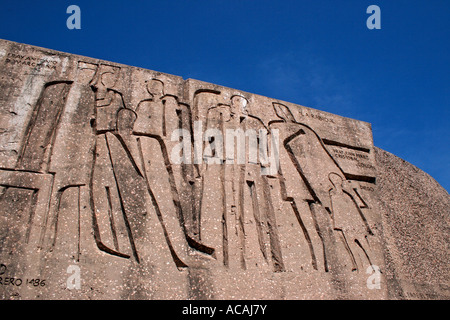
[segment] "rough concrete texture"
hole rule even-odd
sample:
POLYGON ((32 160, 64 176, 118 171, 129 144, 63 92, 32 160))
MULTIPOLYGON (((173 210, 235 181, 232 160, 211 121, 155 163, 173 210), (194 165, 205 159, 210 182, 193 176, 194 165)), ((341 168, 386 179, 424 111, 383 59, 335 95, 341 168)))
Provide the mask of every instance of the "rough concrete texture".
POLYGON ((386 260, 386 274, 389 296, 395 298, 428 299, 448 299, 450 295, 449 269, 449 219, 450 197, 446 190, 439 185, 432 177, 409 163, 379 148, 375 148, 378 172, 377 177, 377 188, 382 197, 382 214, 386 260))
POLYGON ((422 171, 373 146, 370 124, 294 104, 190 79, 7 41, 0 40, 0 298, 5 299, 357 299, 448 298, 448 236, 449 194, 422 171))

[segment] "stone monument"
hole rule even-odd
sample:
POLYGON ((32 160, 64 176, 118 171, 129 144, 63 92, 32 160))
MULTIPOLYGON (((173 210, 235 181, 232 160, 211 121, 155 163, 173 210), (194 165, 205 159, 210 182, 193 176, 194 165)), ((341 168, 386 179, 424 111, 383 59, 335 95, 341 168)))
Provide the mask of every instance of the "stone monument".
POLYGON ((374 146, 370 124, 290 103, 200 81, 7 41, 0 39, 0 299, 390 299, 446 299, 450 297, 448 240, 450 198, 448 193, 427 174, 393 155, 374 146))

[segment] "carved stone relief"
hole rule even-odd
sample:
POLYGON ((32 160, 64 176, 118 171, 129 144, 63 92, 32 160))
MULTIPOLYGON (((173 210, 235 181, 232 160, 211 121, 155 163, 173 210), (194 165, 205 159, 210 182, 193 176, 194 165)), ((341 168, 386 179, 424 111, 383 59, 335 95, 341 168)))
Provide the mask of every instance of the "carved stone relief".
MULTIPOLYGON (((0 99, 11 100, 10 95, 28 104, 27 112, 2 118, 2 153, 10 149, 7 142, 16 139, 9 129, 16 123, 23 123, 16 154, 1 158, 0 169, 0 262, 18 276, 33 272, 49 278, 53 271, 62 275, 69 264, 78 264, 101 293, 79 293, 92 297, 113 297, 112 289, 127 297, 223 298, 242 297, 309 298, 360 297, 384 298, 387 289, 371 291, 366 287, 367 269, 378 270, 383 284, 384 259, 382 246, 381 219, 376 192, 376 175, 371 132, 367 124, 280 101, 210 84, 116 64, 69 55, 66 69, 54 63, 55 69, 34 75, 41 79, 38 99, 28 92, 22 77, 24 68, 33 67, 1 62, 2 79, 15 79, 13 85, 2 80, 0 88, 5 88, 0 99), (256 280, 262 286, 254 291, 256 280)), ((37 293, 26 288, 12 288, 1 286, 1 297, 8 297, 16 291, 23 297, 34 297, 37 293)), ((48 290, 61 290, 61 280, 47 279, 48 290)), ((39 54, 27 47, 19 55, 24 56, 39 54)))

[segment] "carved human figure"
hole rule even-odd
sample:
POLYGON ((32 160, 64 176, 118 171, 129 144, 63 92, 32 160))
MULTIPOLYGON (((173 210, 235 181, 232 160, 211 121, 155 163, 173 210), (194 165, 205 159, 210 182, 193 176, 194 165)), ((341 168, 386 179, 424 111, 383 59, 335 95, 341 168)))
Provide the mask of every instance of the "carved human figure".
MULTIPOLYGON (((223 262, 225 266, 236 265, 245 270, 251 266, 269 265, 275 271, 283 271, 284 267, 269 187, 267 179, 262 173, 264 165, 268 165, 261 157, 260 148, 268 147, 262 140, 266 141, 268 136, 267 129, 259 118, 248 113, 248 102, 245 97, 238 95, 233 95, 228 104, 219 103, 207 109, 204 152, 203 176, 207 177, 205 181, 204 192, 212 190, 222 190, 217 194, 221 200, 222 210, 216 210, 218 204, 206 203, 208 197, 203 196, 201 217, 202 239, 210 239, 213 247, 222 247, 223 262)), ((269 150, 265 150, 265 156, 269 150)))
MULTIPOLYGON (((294 199, 287 194, 284 195, 285 200, 289 200, 293 206, 294 211, 310 246, 313 265, 317 265, 317 251, 322 251, 323 261, 325 271, 328 271, 331 264, 341 265, 339 255, 336 248, 335 238, 330 223, 330 219, 332 212, 331 200, 329 191, 334 188, 332 183, 329 178, 329 173, 334 172, 345 178, 345 175, 343 171, 327 149, 319 135, 312 128, 307 125, 296 121, 294 116, 287 106, 279 103, 273 103, 274 111, 283 122, 273 121, 272 126, 277 126, 281 125, 285 134, 283 138, 283 144, 291 161, 299 175, 302 179, 308 192, 308 196, 304 200, 308 202, 313 220, 313 224, 322 245, 320 249, 313 245, 315 237, 311 234, 311 230, 307 228, 305 222, 307 217, 302 217, 301 213, 294 207, 295 203, 294 199)), ((282 172, 280 168, 280 181, 283 181, 282 172)))
POLYGON ((173 130, 178 129, 179 127, 179 115, 181 112, 182 107, 178 105, 178 99, 176 96, 169 94, 165 94, 164 87, 164 83, 158 79, 151 79, 146 82, 146 88, 150 97, 142 100, 139 103, 136 110, 137 114, 146 115, 137 118, 133 131, 138 134, 153 135, 169 141, 173 130))
POLYGON ((215 90, 201 89, 194 93, 192 110, 193 130, 194 141, 193 150, 193 164, 189 183, 190 187, 187 191, 192 194, 190 215, 186 216, 186 223, 187 231, 190 235, 190 236, 200 242, 202 237, 201 231, 203 199, 205 184, 205 178, 206 166, 204 163, 204 158, 203 151, 205 147, 203 137, 205 130, 204 126, 207 121, 208 113, 208 109, 217 107, 221 92, 215 90))
POLYGON ((38 172, 47 172, 49 164, 56 132, 61 118, 72 81, 55 81, 46 83, 35 106, 25 132, 24 137, 16 167, 19 170, 28 170, 38 172))
MULTIPOLYGON (((346 186, 346 180, 339 174, 333 172, 329 174, 329 179, 334 187, 329 191, 331 202, 331 210, 332 214, 333 228, 338 234, 348 253, 352 263, 352 270, 358 270, 357 253, 360 249, 371 266, 367 236, 373 234, 368 225, 360 208, 352 194, 352 190, 346 186)), ((363 267, 361 265, 359 269, 363 267)))
POLYGON ((97 229, 95 234, 99 248, 104 251, 122 257, 128 258, 132 255, 140 263, 140 259, 135 239, 146 237, 147 233, 153 231, 145 229, 147 213, 146 208, 152 206, 155 211, 172 258, 177 268, 186 268, 188 259, 187 241, 183 234, 180 220, 181 215, 177 216, 178 212, 168 212, 160 209, 160 205, 149 183, 148 166, 150 155, 145 156, 142 145, 146 143, 147 136, 158 143, 164 159, 168 159, 166 146, 162 137, 164 133, 164 117, 163 83, 157 80, 151 81, 147 88, 151 98, 142 100, 136 108, 136 112, 126 106, 121 93, 112 88, 115 83, 115 74, 107 71, 99 76, 102 80, 95 84, 97 113, 96 124, 97 141, 95 171, 92 176, 92 191, 92 198, 98 198, 91 203, 94 208, 94 225, 97 229), (110 243, 113 247, 105 245, 102 240, 102 234, 100 228, 101 221, 110 221, 110 243), (96 203, 108 213, 109 217, 97 218, 96 203), (99 188, 94 185, 101 185, 109 171, 113 173, 109 183, 99 188), (123 234, 127 235, 129 245, 120 240, 120 235, 124 238, 123 234), (117 231, 118 225, 117 221, 121 222, 122 232, 117 231), (121 215, 113 216, 112 211, 121 211, 121 215), (114 210, 114 204, 120 210, 114 210))
POLYGON ((127 209, 124 202, 124 191, 118 178, 113 162, 113 153, 121 152, 122 144, 118 143, 116 134, 117 128, 117 117, 119 110, 126 107, 121 93, 115 87, 120 74, 120 67, 101 65, 91 84, 95 96, 94 105, 94 118, 91 122, 93 126, 95 137, 93 164, 89 182, 90 196, 90 202, 93 220, 94 237, 99 249, 110 254, 126 258, 133 256, 138 262, 139 259, 130 225, 130 213, 127 209), (119 198, 119 203, 114 202, 119 198))
POLYGON ((206 109, 204 121, 197 121, 196 128, 202 130, 201 140, 199 144, 201 151, 200 163, 196 163, 196 175, 193 187, 194 212, 193 219, 191 223, 192 228, 197 234, 199 240, 215 250, 215 256, 217 260, 225 266, 229 266, 230 256, 229 252, 231 247, 235 244, 229 235, 230 229, 228 225, 226 183, 226 175, 224 145, 224 133, 226 129, 232 127, 232 116, 230 105, 218 102, 220 96, 210 92, 207 92, 202 94, 210 97, 207 99, 202 99, 203 105, 197 106, 206 109), (215 102, 209 105, 204 103, 207 100, 215 102))
POLYGON ((95 138, 92 134, 90 120, 93 116, 94 112, 95 95, 90 86, 98 69, 98 64, 79 61, 77 65, 77 72, 67 100, 67 104, 61 118, 61 125, 64 129, 57 132, 49 168, 54 174, 53 188, 46 228, 46 248, 55 253, 63 252, 74 261, 78 261, 82 248, 80 229, 84 225, 81 219, 81 202, 84 201, 82 188, 88 188, 93 158, 92 153, 95 138))
POLYGON ((172 144, 171 137, 173 131, 180 128, 182 121, 181 116, 184 111, 184 105, 178 103, 178 97, 164 93, 164 83, 158 79, 152 79, 146 82, 146 87, 150 97, 140 101, 136 109, 137 118, 133 127, 133 133, 138 150, 139 162, 148 192, 151 198, 173 256, 176 256, 186 264, 190 259, 187 255, 190 248, 211 255, 213 250, 205 246, 188 234, 185 223, 185 215, 181 205, 177 182, 175 175, 175 169, 169 158, 169 151, 172 144), (172 201, 156 200, 155 187, 161 192, 167 192, 171 195, 172 201), (157 175, 165 183, 153 184, 154 179, 157 175), (161 167, 165 172, 158 171, 161 167), (146 151, 151 149, 151 154, 146 151))
POLYGON ((136 112, 138 116, 134 125, 134 132, 137 134, 141 134, 159 136, 159 137, 163 136, 164 110, 164 106, 162 98, 164 95, 164 85, 162 81, 157 79, 152 79, 146 82, 146 89, 150 97, 147 98, 140 101, 136 109, 136 112))
POLYGON ((8 250, 8 256, 24 254, 27 259, 34 259, 38 248, 43 247, 45 229, 49 202, 53 180, 53 175, 48 171, 53 152, 54 143, 56 135, 73 81, 58 80, 45 83, 37 101, 31 110, 30 119, 25 129, 15 168, 0 169, 0 237, 2 244, 0 254, 8 250))

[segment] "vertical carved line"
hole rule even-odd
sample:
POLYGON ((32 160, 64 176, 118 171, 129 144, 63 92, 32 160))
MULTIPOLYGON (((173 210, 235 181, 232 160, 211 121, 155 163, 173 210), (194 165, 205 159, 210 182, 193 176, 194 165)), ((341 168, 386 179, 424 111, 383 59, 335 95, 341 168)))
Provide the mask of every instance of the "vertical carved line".
POLYGON ((123 199, 119 185, 118 180, 116 175, 112 158, 110 146, 108 141, 108 137, 105 135, 106 144, 108 151, 109 158, 112 168, 114 178, 117 189, 122 212, 123 214, 124 221, 127 231, 129 237, 130 243, 133 253, 133 255, 138 263, 140 263, 140 261, 136 247, 134 242, 134 238, 132 232, 131 227, 128 220, 123 199))
MULTIPOLYGON (((181 223, 183 229, 185 228, 184 219, 183 215, 180 201, 172 166, 170 162, 170 158, 165 144, 163 139, 157 135, 153 137, 158 141, 163 157, 166 169, 168 173, 170 188, 173 201, 176 211, 177 217, 181 223)), ((143 153, 142 157, 141 161, 143 161, 143 153)), ((140 152, 142 153, 142 147, 140 152)))
MULTIPOLYGON (((187 233, 186 229, 185 218, 182 209, 179 194, 177 188, 174 174, 172 166, 166 146, 164 142, 161 137, 155 136, 160 145, 167 172, 168 172, 169 181, 174 205, 175 205, 177 216, 189 246, 193 248, 209 255, 214 256, 215 250, 214 248, 211 248, 201 243, 190 237, 187 233)), ((202 180, 202 194, 203 192, 203 178, 202 180)), ((199 223, 201 220, 199 216, 199 223)), ((201 210, 201 203, 200 208, 201 210)))
POLYGON ((55 215, 53 219, 52 225, 54 225, 54 230, 53 237, 51 245, 52 250, 55 247, 56 243, 57 236, 58 232, 58 223, 60 207, 62 195, 65 189, 62 188, 58 190, 56 194, 56 210, 55 215))
POLYGON ((81 249, 81 186, 78 186, 78 197, 77 201, 78 207, 78 233, 77 250, 76 261, 78 262, 80 261, 81 249))
POLYGON ((200 172, 199 165, 194 163, 194 167, 198 170, 197 171, 194 183, 192 187, 193 189, 193 200, 192 204, 193 218, 193 224, 194 228, 193 232, 198 234, 198 238, 201 242, 201 212, 203 195, 204 185, 204 181, 203 177, 200 172))
MULTIPOLYGON (((199 242, 191 237, 187 234, 185 221, 178 192, 176 185, 174 174, 170 161, 169 157, 168 152, 163 139, 159 136, 151 134, 139 134, 140 136, 144 136, 152 138, 157 140, 160 146, 161 151, 166 169, 168 174, 169 184, 174 206, 176 210, 176 215, 179 221, 181 227, 184 233, 186 239, 189 246, 193 248, 209 255, 214 256, 215 250, 214 248, 211 248, 199 242)), ((143 158, 143 154, 141 157, 143 158)))
POLYGON ((25 242, 28 244, 30 236, 33 223, 33 219, 35 215, 36 206, 38 199, 38 194, 39 190, 35 189, 31 190, 33 191, 31 199, 30 211, 29 218, 27 224, 27 229, 25 237, 25 242))
POLYGON ((255 184, 253 181, 247 181, 247 185, 249 188, 251 200, 252 201, 253 215, 255 220, 256 228, 260 250, 265 260, 267 261, 267 255, 266 248, 263 236, 263 229, 261 220, 261 216, 259 208, 255 184))
POLYGON ((308 201, 308 203, 313 220, 315 228, 320 240, 321 240, 323 253, 324 265, 325 272, 329 271, 327 258, 325 242, 324 236, 320 228, 317 220, 315 211, 314 206, 314 202, 312 201, 308 201))
POLYGON ((137 138, 137 142, 142 168, 146 186, 159 221, 163 230, 164 236, 170 252, 175 263, 178 268, 184 268, 188 267, 178 256, 175 251, 170 240, 170 237, 165 225, 159 206, 152 190, 151 189, 149 181, 147 175, 145 164, 141 143, 140 138, 137 138))
POLYGON ((44 85, 44 89, 42 90, 34 108, 32 112, 31 117, 29 121, 25 130, 24 138, 20 149, 17 162, 16 167, 17 168, 22 166, 23 158, 25 154, 31 135, 31 133, 35 125, 37 114, 38 114, 44 100, 44 94, 45 90, 47 87, 47 85, 44 85))
POLYGON ((56 194, 55 207, 55 211, 54 215, 53 220, 50 227, 54 227, 53 235, 49 236, 51 237, 50 250, 52 250, 56 245, 58 234, 59 218, 61 206, 61 203, 64 192, 70 188, 77 188, 77 202, 76 200, 77 210, 76 224, 77 232, 76 234, 77 238, 77 247, 75 255, 77 261, 79 261, 79 258, 81 250, 80 244, 81 230, 81 199, 80 192, 81 194, 80 188, 85 185, 83 184, 79 185, 68 185, 63 187, 58 190, 56 194))
POLYGON ((113 238, 114 246, 116 250, 119 250, 119 246, 118 241, 115 224, 113 215, 113 211, 111 197, 110 190, 109 186, 105 186, 105 189, 107 197, 108 209, 108 213, 110 221, 110 225, 113 238))
POLYGON ((43 159, 43 164, 42 162, 41 168, 44 172, 48 172, 48 168, 53 151, 53 149, 57 134, 55 133, 58 131, 61 124, 61 117, 63 113, 66 104, 66 100, 71 87, 72 81, 68 82, 64 82, 65 84, 62 91, 62 95, 59 108, 58 109, 55 121, 52 127, 51 132, 49 139, 49 143, 48 141, 49 148, 46 159, 43 159))
MULTIPOLYGON (((345 190, 343 190, 344 194, 345 194, 350 198, 356 209, 365 226, 366 230, 367 231, 369 235, 374 235, 373 231, 371 229, 368 221, 355 199, 352 194, 351 194, 345 190)), ((367 207, 367 205, 364 200, 360 197, 356 190, 357 189, 353 189, 357 195, 361 200, 366 207, 367 207)))
POLYGON ((116 133, 111 133, 115 136, 122 146, 130 162, 135 170, 139 176, 142 176, 142 173, 141 173, 139 168, 135 161, 127 144, 121 135, 116 133))
POLYGON ((115 255, 124 258, 130 258, 130 256, 111 249, 102 243, 101 239, 100 232, 97 219, 94 198, 94 187, 93 189, 94 181, 94 170, 97 159, 97 138, 99 137, 98 135, 94 142, 94 145, 92 151, 93 155, 90 178, 89 179, 89 203, 91 211, 92 222, 92 226, 94 235, 94 239, 99 250, 103 251, 109 254, 115 255))
MULTIPOLYGON (((370 257, 368 253, 364 248, 360 242, 359 240, 355 239, 355 241, 357 244, 361 249, 364 253, 367 259, 368 259, 369 265, 373 267, 373 263, 371 261, 370 257)), ((366 239, 367 241, 367 236, 366 239)))
MULTIPOLYGON (((226 191, 225 170, 226 166, 225 161, 221 166, 221 177, 220 175, 221 183, 222 209, 222 231, 223 253, 223 262, 226 267, 230 266, 229 265, 229 254, 228 239, 227 218, 228 220, 227 213, 227 202, 226 191)), ((220 124, 222 133, 225 131, 223 118, 223 114, 220 112, 220 124)))
POLYGON ((295 215, 300 225, 306 240, 307 241, 311 256, 312 261, 312 265, 315 270, 318 270, 317 260, 314 251, 311 239, 305 225, 304 224, 302 220, 295 201, 292 199, 290 203, 293 209, 295 215))
MULTIPOLYGON (((347 251, 352 262, 353 268, 352 266, 352 271, 357 271, 358 269, 357 265, 356 260, 345 235, 343 231, 342 230, 338 230, 338 232, 340 236, 346 250, 347 251)), ((358 244, 359 246, 359 242, 357 242, 358 244)), ((356 239, 355 241, 357 241, 356 239)))
POLYGON ((239 200, 238 207, 239 207, 237 219, 238 228, 237 228, 240 241, 240 253, 241 261, 240 261, 242 269, 246 270, 245 251, 245 238, 244 215, 244 193, 245 177, 246 169, 245 165, 240 165, 239 180, 239 197, 238 202, 239 200))
POLYGON ((166 122, 167 124, 166 117, 166 100, 162 100, 162 133, 165 138, 167 134, 166 122))
MULTIPOLYGON (((285 268, 283 260, 281 246, 278 231, 275 214, 271 198, 270 187, 266 176, 262 177, 263 188, 263 192, 266 205, 266 219, 268 227, 269 236, 272 260, 273 262, 274 272, 280 272, 285 271, 285 268)), ((309 245, 311 245, 310 241, 309 239, 309 245)), ((309 248, 312 250, 312 247, 309 248)))
MULTIPOLYGON (((46 209, 44 214, 43 223, 41 227, 39 242, 38 247, 40 249, 44 248, 45 235, 47 226, 49 221, 50 208, 51 204, 51 195, 47 197, 46 204, 46 209)), ((51 172, 51 185, 49 186, 49 190, 53 190, 55 183, 55 174, 51 172)))
MULTIPOLYGON (((316 256, 314 250, 310 236, 301 216, 294 198, 288 197, 286 188, 285 179, 283 175, 281 167, 279 167, 278 175, 280 186, 280 191, 282 200, 289 202, 293 210, 294 214, 296 218, 299 223, 302 230, 305 238, 307 242, 311 257, 312 261, 313 268, 317 270, 318 269, 316 256)), ((314 222, 315 224, 315 219, 314 222)))
POLYGON ((96 242, 99 248, 100 248, 101 239, 97 221, 95 205, 94 200, 94 192, 93 188, 94 182, 94 177, 95 165, 97 161, 97 136, 94 140, 94 145, 92 151, 93 155, 92 156, 92 164, 90 172, 89 183, 89 202, 92 215, 92 224, 94 235, 94 239, 96 242))
POLYGON ((319 198, 305 176, 301 167, 292 149, 289 144, 290 141, 301 134, 304 134, 304 132, 301 128, 299 131, 288 138, 284 140, 284 146, 294 166, 304 182, 309 192, 315 201, 317 203, 321 203, 319 198))

